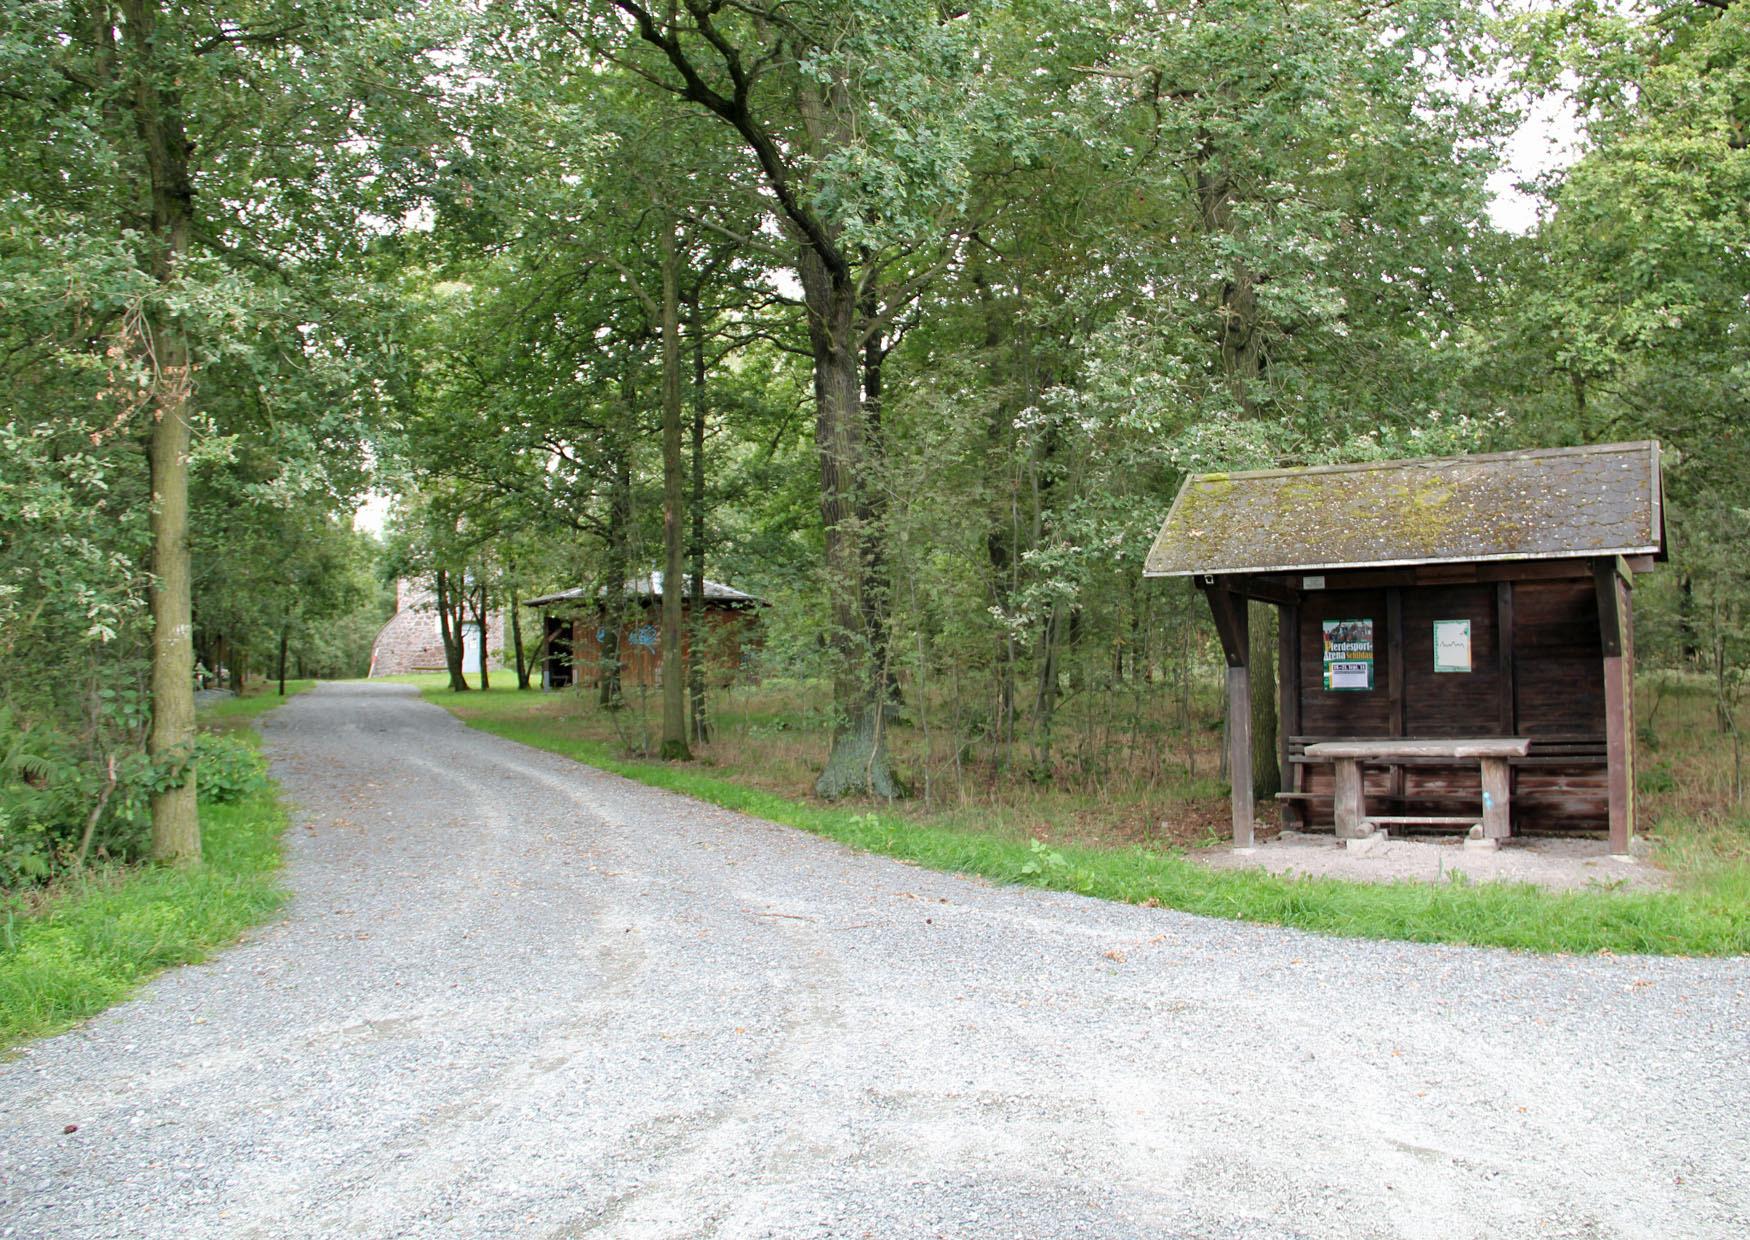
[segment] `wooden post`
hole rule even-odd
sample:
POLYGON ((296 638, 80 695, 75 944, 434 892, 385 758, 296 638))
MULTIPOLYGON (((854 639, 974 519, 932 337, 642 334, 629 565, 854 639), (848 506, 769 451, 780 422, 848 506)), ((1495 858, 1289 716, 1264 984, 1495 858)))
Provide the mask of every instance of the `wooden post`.
POLYGON ((1229 665, 1227 672, 1227 694, 1230 756, 1229 761, 1232 790, 1232 822, 1233 844, 1235 848, 1248 849, 1254 846, 1254 806, 1252 777, 1250 695, 1250 668, 1242 664, 1237 666, 1229 665))
POLYGON ((1359 761, 1352 758, 1339 758, 1334 761, 1335 792, 1334 807, 1335 836, 1343 840, 1364 838, 1362 823, 1364 814, 1363 789, 1363 777, 1359 761))
POLYGON ((1605 694, 1609 809, 1609 848, 1612 856, 1627 856, 1634 829, 1634 789, 1632 717, 1632 644, 1626 640, 1626 617, 1630 603, 1626 566, 1617 558, 1595 560, 1594 577, 1600 623, 1605 694))
POLYGON ((1249 625, 1246 601, 1228 590, 1222 582, 1210 582, 1202 586, 1210 605, 1227 663, 1227 714, 1233 841, 1235 848, 1250 849, 1254 843, 1254 808, 1252 776, 1249 652, 1249 625))

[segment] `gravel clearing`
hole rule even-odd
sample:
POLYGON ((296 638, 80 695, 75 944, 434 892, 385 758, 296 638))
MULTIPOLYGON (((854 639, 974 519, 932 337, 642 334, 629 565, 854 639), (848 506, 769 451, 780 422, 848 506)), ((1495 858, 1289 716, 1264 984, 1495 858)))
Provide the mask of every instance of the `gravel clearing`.
POLYGON ((169 972, 129 1003, 0 1065, 0 1234, 25 1236, 1226 1237, 1744 1237, 1750 1230, 1750 961, 1524 957, 1505 952, 1350 941, 982 883, 911 867, 638 785, 470 730, 400 685, 320 686, 264 720, 267 747, 293 801, 289 915, 208 964, 169 972))
POLYGON ((1465 847, 1460 837, 1390 837, 1364 852, 1351 851, 1331 834, 1285 831, 1247 851, 1228 848, 1207 848, 1193 855, 1204 864, 1215 869, 1259 868, 1286 875, 1330 877, 1363 882, 1415 881, 1433 883, 1450 881, 1458 873, 1475 882, 1529 883, 1555 890, 1588 889, 1664 890, 1671 885, 1669 875, 1644 859, 1624 860, 1610 856, 1606 840, 1577 838, 1515 838, 1493 851, 1465 847))

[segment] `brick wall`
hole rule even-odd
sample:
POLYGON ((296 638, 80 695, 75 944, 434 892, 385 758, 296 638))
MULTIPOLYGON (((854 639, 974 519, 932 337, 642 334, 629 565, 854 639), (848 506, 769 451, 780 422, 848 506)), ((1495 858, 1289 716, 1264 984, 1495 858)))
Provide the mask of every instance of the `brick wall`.
MULTIPOLYGON (((410 582, 398 581, 395 588, 399 610, 383 626, 373 644, 370 675, 374 677, 420 672, 443 671, 446 666, 440 623, 432 591, 410 582)), ((490 671, 498 671, 508 666, 502 652, 509 640, 505 615, 501 612, 489 613, 487 641, 490 671)))

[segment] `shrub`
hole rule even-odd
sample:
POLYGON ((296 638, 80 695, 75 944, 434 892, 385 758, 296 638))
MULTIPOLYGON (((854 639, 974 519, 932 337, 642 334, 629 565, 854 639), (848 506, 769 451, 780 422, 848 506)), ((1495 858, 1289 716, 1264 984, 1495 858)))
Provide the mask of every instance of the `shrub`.
POLYGON ((268 772, 266 762, 256 747, 241 737, 224 733, 202 733, 197 737, 196 754, 198 787, 202 798, 213 803, 228 804, 244 800, 265 790, 268 785, 268 772))

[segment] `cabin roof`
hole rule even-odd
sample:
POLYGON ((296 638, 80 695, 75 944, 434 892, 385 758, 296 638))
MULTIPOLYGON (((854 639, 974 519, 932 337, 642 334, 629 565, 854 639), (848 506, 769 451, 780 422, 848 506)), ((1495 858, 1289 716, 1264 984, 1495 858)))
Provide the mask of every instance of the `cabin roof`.
POLYGON ((1192 476, 1183 485, 1145 561, 1144 576, 1162 577, 1437 563, 1545 559, 1662 553, 1664 529, 1659 444, 1648 441, 1545 450, 1192 476))
MULTIPOLYGON (((525 600, 523 605, 539 608, 566 602, 604 599, 607 593, 606 586, 591 590, 588 586, 570 589, 525 600)), ((719 582, 706 578, 702 584, 705 601, 732 604, 761 604, 763 600, 719 582)), ((647 575, 626 580, 623 587, 624 594, 642 599, 660 600, 663 594, 663 572, 653 572, 647 575)), ((686 575, 683 579, 683 592, 686 597, 691 597, 691 577, 686 575)))

